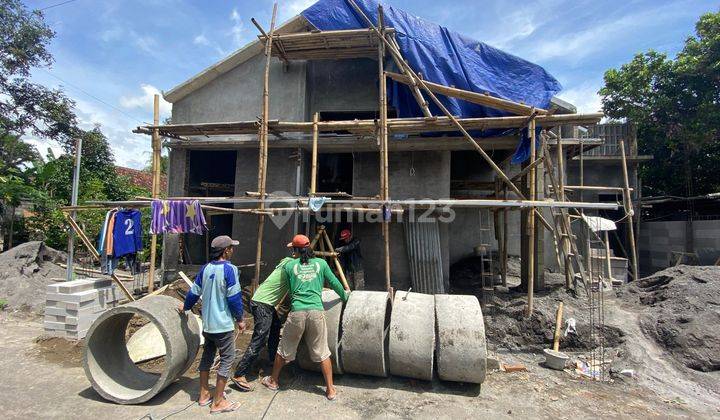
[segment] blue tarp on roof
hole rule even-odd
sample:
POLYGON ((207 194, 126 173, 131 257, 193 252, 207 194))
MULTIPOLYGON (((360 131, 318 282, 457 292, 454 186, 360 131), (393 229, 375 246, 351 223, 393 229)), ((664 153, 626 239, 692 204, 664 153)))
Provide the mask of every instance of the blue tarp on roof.
MULTIPOLYGON (((394 28, 401 52, 412 68, 426 80, 440 84, 466 90, 483 93, 541 108, 548 108, 552 97, 562 89, 560 83, 541 67, 515 56, 393 7, 383 4, 385 25, 394 28)), ((367 28, 366 23, 346 0, 321 0, 302 12, 302 16, 319 30, 342 30, 367 28)), ((416 117, 424 115, 407 86, 389 80, 388 95, 390 103, 397 111, 399 117, 416 117)), ((450 112, 459 117, 490 117, 511 115, 503 111, 440 95, 440 99, 450 112)), ((360 9, 376 24, 379 3, 375 0, 354 0, 360 9)), ((513 161, 521 160, 527 149, 521 144, 513 161)), ((443 115, 432 102, 428 101, 433 115, 443 115)), ((495 132, 473 133, 481 136, 499 135, 495 132)))

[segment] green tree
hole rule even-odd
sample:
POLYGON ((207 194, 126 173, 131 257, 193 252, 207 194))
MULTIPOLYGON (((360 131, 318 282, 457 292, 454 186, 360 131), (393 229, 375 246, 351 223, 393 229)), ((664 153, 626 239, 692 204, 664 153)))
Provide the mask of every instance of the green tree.
POLYGON ((51 67, 52 59, 48 46, 55 34, 45 22, 41 11, 28 11, 19 0, 0 0, 0 137, 10 134, 19 137, 30 132, 40 137, 56 140, 67 150, 71 149, 76 128, 76 118, 72 108, 74 104, 59 90, 46 87, 29 81, 31 68, 51 67))
POLYGON ((702 16, 696 24, 696 35, 687 38, 683 48, 673 60, 661 53, 652 50, 635 56, 631 61, 620 68, 608 70, 604 75, 605 86, 600 90, 605 114, 613 119, 626 119, 636 124, 638 129, 638 145, 640 153, 654 155, 653 164, 641 167, 645 195, 665 195, 690 196, 720 191, 720 179, 716 175, 716 168, 720 167, 720 143, 718 139, 720 127, 720 13, 709 13, 702 16))

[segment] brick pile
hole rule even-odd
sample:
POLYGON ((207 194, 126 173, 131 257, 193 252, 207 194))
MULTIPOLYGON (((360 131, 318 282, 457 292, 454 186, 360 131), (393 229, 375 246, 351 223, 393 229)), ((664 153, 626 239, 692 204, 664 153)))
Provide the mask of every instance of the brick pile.
POLYGON ((121 293, 110 280, 87 278, 53 284, 47 286, 44 326, 45 334, 52 336, 78 340, 84 338, 92 323, 106 310, 117 305, 121 299, 121 293))

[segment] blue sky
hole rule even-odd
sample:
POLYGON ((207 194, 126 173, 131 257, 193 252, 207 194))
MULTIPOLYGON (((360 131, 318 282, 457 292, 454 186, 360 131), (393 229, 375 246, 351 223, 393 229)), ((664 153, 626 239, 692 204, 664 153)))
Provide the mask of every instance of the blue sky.
MULTIPOLYGON (((99 123, 110 140, 118 164, 138 168, 143 167, 149 160, 150 148, 149 137, 131 134, 133 128, 152 119, 152 94, 170 89, 226 56, 256 37, 257 33, 249 18, 254 17, 268 27, 273 4, 271 0, 235 1, 143 0, 74 0, 45 10, 46 21, 58 33, 50 48, 56 60, 50 71, 36 70, 33 77, 36 81, 53 86, 62 86, 66 93, 77 102, 77 114, 86 128, 99 123)), ((626 0, 622 1, 546 0, 524 2, 500 0, 388 0, 390 4, 541 65, 559 80, 565 89, 557 95, 577 105, 580 111, 591 112, 600 109, 600 101, 595 92, 602 86, 603 71, 627 62, 637 52, 653 49, 673 55, 681 48, 686 37, 693 33, 696 20, 702 13, 719 10, 717 1, 674 1, 626 0)), ((279 1, 280 21, 284 21, 313 4, 313 0, 279 1)), ((62 0, 24 0, 28 8, 39 9, 57 4, 62 0)), ((27 139, 42 151, 57 146, 40 139, 27 139)), ((170 115, 171 104, 161 103, 163 118, 170 115)))

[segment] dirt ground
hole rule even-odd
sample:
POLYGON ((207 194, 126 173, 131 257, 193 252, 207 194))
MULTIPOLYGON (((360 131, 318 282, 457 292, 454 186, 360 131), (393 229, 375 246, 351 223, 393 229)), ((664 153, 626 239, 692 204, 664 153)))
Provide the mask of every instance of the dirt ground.
MULTIPOLYGON (((322 376, 289 367, 282 379, 282 390, 276 394, 255 383, 257 389, 250 393, 230 392, 230 398, 243 404, 236 416, 299 418, 470 418, 479 416, 537 418, 607 417, 698 418, 720 417, 720 400, 717 394, 701 384, 677 376, 678 366, 663 354, 646 354, 647 343, 636 343, 629 348, 635 351, 630 360, 642 361, 646 366, 637 369, 637 378, 610 384, 590 381, 565 372, 552 371, 542 367, 542 356, 532 353, 499 351, 499 358, 507 363, 523 363, 529 371, 512 373, 499 372, 491 373, 481 387, 463 384, 415 381, 402 378, 374 378, 355 375, 343 375, 336 378, 339 399, 331 403, 323 397, 322 376)), ((4 351, 0 363, 0 370, 6 372, 0 397, 0 411, 8 418, 65 418, 71 413, 74 418, 140 418, 148 414, 157 419, 178 411, 172 418, 188 418, 209 413, 192 402, 197 398, 197 372, 193 369, 151 401, 140 406, 121 406, 102 400, 89 385, 81 365, 82 347, 59 342, 55 339, 37 340, 43 331, 39 320, 14 316, 0 313, 0 339, 4 351)), ((612 316, 625 320, 633 314, 620 310, 612 316)))

